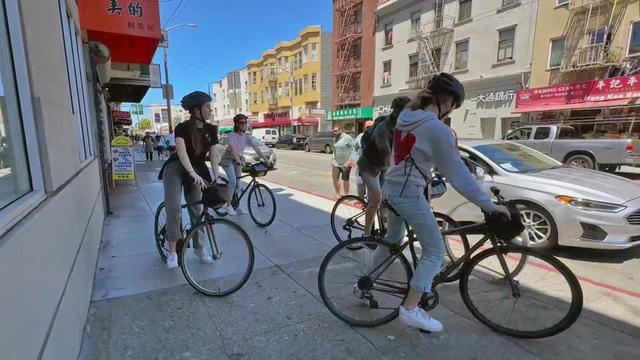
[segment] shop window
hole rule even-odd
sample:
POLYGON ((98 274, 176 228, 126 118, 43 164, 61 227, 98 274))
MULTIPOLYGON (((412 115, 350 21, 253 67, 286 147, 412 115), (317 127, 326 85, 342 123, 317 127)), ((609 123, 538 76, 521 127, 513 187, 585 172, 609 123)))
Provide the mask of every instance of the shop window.
POLYGON ((502 62, 506 61, 513 60, 514 47, 515 33, 515 27, 499 31, 498 53, 497 60, 498 62, 502 62))
POLYGON ((640 20, 632 23, 630 29, 630 33, 628 49, 628 55, 631 56, 640 55, 640 20))
POLYGON ((70 93, 72 111, 77 123, 77 134, 79 158, 82 164, 94 157, 93 142, 93 133, 91 129, 90 114, 89 110, 87 84, 85 76, 85 69, 84 54, 80 30, 76 25, 75 21, 68 15, 65 1, 59 0, 60 12, 62 24, 64 48, 66 57, 68 78, 71 95, 70 93))
POLYGON ((386 24, 384 30, 384 44, 385 46, 389 46, 393 44, 393 24, 386 24))
POLYGON ((455 67, 455 70, 462 70, 467 69, 468 63, 469 44, 469 40, 465 40, 456 43, 455 67))
POLYGON ((472 1, 470 0, 459 0, 459 9, 458 22, 464 21, 471 18, 472 1))
POLYGON ((564 53, 565 47, 565 43, 566 37, 561 37, 563 38, 552 39, 550 45, 550 49, 548 67, 550 69, 557 68, 561 66, 562 60, 564 53))

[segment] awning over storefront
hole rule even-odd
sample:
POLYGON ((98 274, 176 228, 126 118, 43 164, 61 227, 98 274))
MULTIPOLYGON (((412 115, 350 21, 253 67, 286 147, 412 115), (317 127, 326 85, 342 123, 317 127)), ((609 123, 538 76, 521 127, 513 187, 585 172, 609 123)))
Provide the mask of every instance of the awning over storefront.
POLYGON ((111 111, 111 116, 113 120, 113 125, 117 125, 128 126, 132 125, 132 121, 130 112, 126 111, 114 110, 111 111))
POLYGON ((595 108, 602 108, 627 105, 635 98, 640 97, 640 76, 627 76, 598 80, 564 84, 546 87, 522 90, 516 92, 516 113, 595 108))
POLYGON ((260 128, 282 126, 286 126, 290 125, 297 126, 317 126, 320 120, 316 117, 307 116, 299 118, 292 120, 287 119, 285 120, 267 121, 261 122, 252 122, 251 125, 252 129, 260 128))
POLYGON ((253 129, 258 128, 273 127, 278 126, 291 125, 291 120, 286 119, 288 120, 270 121, 251 123, 251 126, 253 129))
POLYGON ((100 42, 109 48, 112 61, 127 63, 147 64, 151 62, 162 36, 161 31, 158 0, 131 1, 119 0, 78 0, 81 27, 87 31, 88 39, 100 42))

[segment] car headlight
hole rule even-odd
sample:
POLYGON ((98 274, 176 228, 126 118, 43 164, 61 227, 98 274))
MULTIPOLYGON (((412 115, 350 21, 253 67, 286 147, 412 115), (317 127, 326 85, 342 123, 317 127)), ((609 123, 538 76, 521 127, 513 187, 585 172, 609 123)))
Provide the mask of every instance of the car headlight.
POLYGON ((581 210, 590 211, 594 211, 609 212, 614 213, 619 212, 627 208, 626 206, 622 205, 583 199, 566 196, 557 196, 556 199, 561 202, 565 204, 576 208, 581 210))

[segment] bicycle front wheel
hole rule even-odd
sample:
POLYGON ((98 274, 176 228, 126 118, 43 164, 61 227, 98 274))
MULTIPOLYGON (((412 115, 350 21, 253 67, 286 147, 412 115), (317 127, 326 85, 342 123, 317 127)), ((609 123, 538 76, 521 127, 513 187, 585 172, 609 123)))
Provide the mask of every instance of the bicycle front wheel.
POLYGON ((347 195, 340 198, 335 204, 332 210, 330 221, 332 231, 336 239, 339 243, 359 237, 363 236, 364 232, 365 218, 365 210, 368 204, 361 198, 354 195, 347 195))
POLYGON ((180 255, 182 271, 189 284, 203 294, 211 296, 223 296, 233 293, 242 287, 249 278, 252 272, 254 263, 254 250, 250 239, 246 232, 238 225, 230 220, 217 218, 207 220, 194 228, 186 237, 185 244, 191 244, 190 248, 184 246, 180 255), (213 263, 204 263, 198 253, 204 251, 213 257, 213 263))
POLYGON ((522 338, 542 338, 555 335, 569 328, 578 318, 582 310, 583 300, 582 290, 577 279, 567 266, 552 256, 519 246, 503 246, 488 249, 471 258, 462 271, 459 286, 464 303, 473 315, 480 321, 495 331, 511 336, 522 338), (526 266, 522 266, 522 258, 526 259, 526 266))
POLYGON ((274 195, 270 188, 263 184, 256 184, 251 189, 248 196, 248 209, 251 219, 260 227, 267 227, 274 221, 276 214, 276 203, 274 195))
POLYGON ((318 280, 319 292, 324 303, 335 316, 349 324, 356 326, 371 327, 380 325, 390 322, 398 316, 398 308, 409 290, 409 282, 412 276, 411 266, 403 254, 398 251, 398 247, 376 239, 366 238, 357 238, 340 243, 330 251, 324 259, 319 269, 318 280))

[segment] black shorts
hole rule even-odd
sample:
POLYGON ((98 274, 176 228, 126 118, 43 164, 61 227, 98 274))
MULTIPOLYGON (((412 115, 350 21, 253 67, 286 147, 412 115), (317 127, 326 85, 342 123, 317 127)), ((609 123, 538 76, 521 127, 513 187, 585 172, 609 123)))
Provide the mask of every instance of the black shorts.
POLYGON ((332 173, 332 177, 335 181, 341 178, 344 181, 349 181, 350 177, 350 175, 351 167, 339 167, 334 165, 333 168, 332 173))

